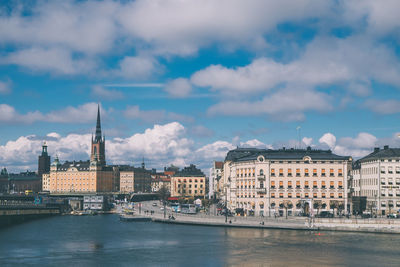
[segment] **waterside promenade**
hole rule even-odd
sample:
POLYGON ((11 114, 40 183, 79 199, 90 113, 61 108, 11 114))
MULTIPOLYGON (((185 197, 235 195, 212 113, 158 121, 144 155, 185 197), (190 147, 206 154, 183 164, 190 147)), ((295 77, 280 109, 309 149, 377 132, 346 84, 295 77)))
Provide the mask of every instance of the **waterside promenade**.
POLYGON ((373 233, 381 233, 400 234, 400 219, 393 219, 379 218, 367 219, 353 218, 349 219, 345 218, 316 218, 312 219, 305 217, 288 217, 288 220, 284 217, 240 217, 236 216, 232 217, 228 217, 226 223, 224 216, 207 215, 203 213, 192 215, 177 213, 167 210, 165 219, 163 211, 160 208, 144 205, 141 211, 141 215, 150 216, 154 222, 173 224, 179 224, 226 227, 258 228, 261 229, 284 229, 291 230, 324 231, 358 232, 373 233), (168 219, 171 214, 175 219, 168 219))

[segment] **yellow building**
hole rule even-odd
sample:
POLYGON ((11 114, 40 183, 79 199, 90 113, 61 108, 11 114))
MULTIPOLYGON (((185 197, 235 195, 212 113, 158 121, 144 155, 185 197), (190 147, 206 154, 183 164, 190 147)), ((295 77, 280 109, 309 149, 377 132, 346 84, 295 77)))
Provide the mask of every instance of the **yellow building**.
POLYGON ((206 181, 205 183, 206 178, 204 174, 198 169, 193 165, 188 166, 190 167, 186 167, 181 171, 177 172, 174 176, 171 177, 171 197, 188 197, 193 198, 197 197, 204 198, 206 191, 206 181))
POLYGON ((105 138, 101 135, 100 113, 100 109, 98 108, 96 131, 95 137, 92 139, 91 148, 92 146, 90 161, 77 161, 60 163, 57 156, 55 160, 51 165, 50 170, 50 174, 43 179, 43 190, 49 191, 52 193, 66 193, 77 192, 81 193, 96 192, 110 192, 114 190, 116 177, 115 173, 116 169, 111 166, 107 166, 105 162, 105 138))

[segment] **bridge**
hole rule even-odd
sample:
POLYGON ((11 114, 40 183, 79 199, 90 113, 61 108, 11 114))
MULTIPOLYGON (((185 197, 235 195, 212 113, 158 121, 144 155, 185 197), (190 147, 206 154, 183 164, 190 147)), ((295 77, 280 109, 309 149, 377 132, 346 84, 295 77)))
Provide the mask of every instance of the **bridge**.
POLYGON ((35 219, 61 214, 64 207, 63 203, 58 203, 50 201, 46 201, 46 203, 43 203, 41 198, 36 197, 32 196, 14 195, 2 195, 0 198, 0 228, 4 227, 35 219))

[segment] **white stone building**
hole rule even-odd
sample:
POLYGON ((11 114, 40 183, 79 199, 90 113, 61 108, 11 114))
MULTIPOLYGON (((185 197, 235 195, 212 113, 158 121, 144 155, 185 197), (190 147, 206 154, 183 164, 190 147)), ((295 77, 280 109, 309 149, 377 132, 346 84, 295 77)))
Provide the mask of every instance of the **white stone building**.
POLYGON ((219 199, 221 190, 220 185, 220 181, 222 177, 223 166, 223 162, 218 161, 214 161, 213 164, 212 168, 210 168, 209 183, 209 196, 208 194, 209 199, 219 199))
POLYGON ((352 158, 347 156, 340 156, 333 154, 330 150, 294 149, 287 149, 273 150, 250 148, 238 148, 228 152, 224 165, 223 175, 224 185, 223 193, 227 193, 227 206, 233 212, 250 215, 272 216, 276 214, 282 216, 287 212, 289 216, 302 213, 313 214, 323 210, 346 213, 348 208, 347 189, 348 173, 351 169, 352 158))
POLYGON ((352 180, 353 196, 358 197, 367 197, 366 210, 378 215, 386 215, 390 213, 397 213, 400 209, 400 148, 388 148, 390 147, 385 145, 383 149, 375 148, 373 152, 365 157, 359 160, 354 164, 352 172, 352 180))

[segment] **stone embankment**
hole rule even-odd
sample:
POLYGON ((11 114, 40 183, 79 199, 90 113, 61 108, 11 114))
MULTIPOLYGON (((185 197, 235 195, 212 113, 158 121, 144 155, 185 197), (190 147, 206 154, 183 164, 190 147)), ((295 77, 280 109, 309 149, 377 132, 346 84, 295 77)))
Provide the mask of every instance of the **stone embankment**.
POLYGON ((390 219, 340 219, 342 218, 325 219, 293 218, 286 219, 284 218, 255 218, 229 217, 226 223, 225 218, 221 216, 194 216, 178 214, 179 215, 174 214, 174 219, 165 218, 159 214, 155 214, 151 216, 153 221, 160 223, 179 224, 208 226, 227 227, 269 229, 303 230, 320 231, 362 232, 367 233, 383 233, 400 234, 400 220, 390 219))

